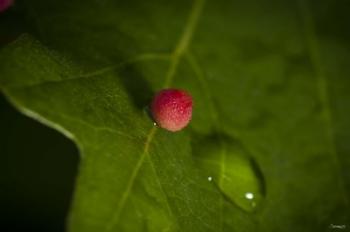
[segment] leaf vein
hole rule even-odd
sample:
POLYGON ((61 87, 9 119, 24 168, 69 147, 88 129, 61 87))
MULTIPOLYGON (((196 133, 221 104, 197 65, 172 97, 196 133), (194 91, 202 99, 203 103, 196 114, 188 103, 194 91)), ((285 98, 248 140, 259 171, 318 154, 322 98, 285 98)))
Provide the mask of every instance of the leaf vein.
POLYGON ((141 61, 152 60, 161 59, 168 60, 171 56, 167 54, 145 53, 144 54, 140 54, 136 56, 125 61, 119 63, 115 65, 110 65, 94 71, 88 73, 84 73, 80 75, 75 76, 67 77, 63 79, 53 80, 47 80, 40 82, 23 86, 16 86, 13 88, 20 89, 24 89, 42 86, 43 85, 53 83, 60 83, 65 82, 74 81, 82 79, 89 79, 99 77, 99 76, 114 70, 117 70, 124 67, 129 64, 136 63, 141 61))
MULTIPOLYGON (((179 62, 182 56, 186 50, 189 44, 194 32, 200 16, 205 0, 196 0, 191 11, 184 31, 173 53, 172 53, 169 67, 168 71, 166 75, 164 87, 169 87, 171 84, 175 75, 179 62)), ((111 221, 107 226, 106 230, 109 231, 117 224, 124 206, 131 191, 136 178, 142 165, 144 162, 145 158, 149 153, 149 149, 158 127, 153 127, 150 131, 147 136, 143 151, 133 171, 126 189, 123 194, 116 212, 111 221)), ((150 161, 153 166, 152 160, 150 161)), ((157 180, 158 178, 157 174, 156 176, 157 180)))
POLYGON ((329 143, 329 151, 333 158, 334 164, 338 174, 339 178, 339 186, 341 189, 343 194, 344 202, 349 207, 344 180, 340 172, 341 165, 339 159, 337 150, 334 139, 333 122, 331 110, 331 106, 327 79, 324 68, 321 61, 321 56, 319 52, 318 42, 316 36, 315 28, 312 16, 307 2, 303 0, 299 0, 299 9, 302 17, 303 23, 303 28, 306 39, 306 43, 308 47, 308 51, 310 59, 312 63, 315 73, 317 77, 318 91, 320 100, 324 106, 322 114, 326 127, 327 138, 329 143))

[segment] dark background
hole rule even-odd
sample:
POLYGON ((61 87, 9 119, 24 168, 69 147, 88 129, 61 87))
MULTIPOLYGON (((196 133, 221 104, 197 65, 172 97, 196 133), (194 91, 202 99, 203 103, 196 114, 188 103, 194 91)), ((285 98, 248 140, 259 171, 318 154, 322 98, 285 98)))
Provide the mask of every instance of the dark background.
POLYGON ((69 140, 57 132, 17 112, 1 94, 0 97, 0 232, 17 231, 63 231, 65 226, 65 222, 74 188, 74 184, 78 163, 78 151, 74 144, 69 140))

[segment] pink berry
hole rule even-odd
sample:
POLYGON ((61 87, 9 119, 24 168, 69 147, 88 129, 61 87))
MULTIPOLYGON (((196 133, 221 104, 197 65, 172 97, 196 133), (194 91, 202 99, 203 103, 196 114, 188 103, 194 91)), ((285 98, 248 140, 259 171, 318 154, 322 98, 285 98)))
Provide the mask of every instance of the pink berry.
POLYGON ((157 124, 161 127, 168 130, 173 132, 178 131, 184 128, 188 124, 191 119, 192 115, 192 97, 186 92, 182 90, 176 89, 164 89, 157 93, 153 99, 151 107, 152 115, 157 124))
POLYGON ((4 11, 12 5, 14 0, 0 0, 0 12, 4 11))

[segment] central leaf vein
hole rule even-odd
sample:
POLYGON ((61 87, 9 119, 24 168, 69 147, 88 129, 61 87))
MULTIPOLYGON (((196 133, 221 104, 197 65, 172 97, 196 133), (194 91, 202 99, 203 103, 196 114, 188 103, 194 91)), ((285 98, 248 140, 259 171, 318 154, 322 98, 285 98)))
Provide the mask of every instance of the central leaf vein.
MULTIPOLYGON (((196 0, 191 11, 184 31, 177 45, 171 55, 170 65, 165 79, 164 88, 169 87, 173 80, 180 60, 183 55, 187 49, 194 33, 197 24, 204 4, 204 0, 196 0)), ((109 231, 118 223, 121 213, 124 207, 129 196, 140 169, 142 166, 146 157, 149 153, 150 146, 157 130, 157 127, 152 127, 147 136, 143 151, 131 175, 130 179, 124 192, 122 196, 117 209, 111 221, 107 226, 106 230, 109 231)), ((170 210, 169 204, 167 209, 170 210)), ((153 162, 150 160, 151 164, 153 162)), ((157 179, 159 177, 156 175, 157 179)))

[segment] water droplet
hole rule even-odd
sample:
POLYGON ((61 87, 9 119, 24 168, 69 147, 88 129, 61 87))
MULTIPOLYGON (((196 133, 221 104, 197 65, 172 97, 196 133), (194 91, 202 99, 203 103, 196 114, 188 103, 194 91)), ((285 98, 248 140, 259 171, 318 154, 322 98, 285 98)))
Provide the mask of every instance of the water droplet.
POLYGON ((250 192, 247 192, 245 195, 246 198, 250 200, 252 200, 254 198, 254 194, 250 192))
POLYGON ((155 122, 152 124, 155 126, 157 126, 157 123, 155 122))
POLYGON ((215 177, 215 182, 227 201, 228 200, 237 206, 248 212, 253 212, 262 200, 265 194, 265 188, 264 179, 259 167, 253 158, 239 142, 227 136, 220 134, 216 134, 194 141, 193 145, 195 158, 199 166, 208 176, 208 181, 212 181, 215 177))

